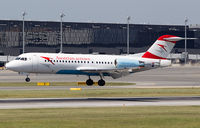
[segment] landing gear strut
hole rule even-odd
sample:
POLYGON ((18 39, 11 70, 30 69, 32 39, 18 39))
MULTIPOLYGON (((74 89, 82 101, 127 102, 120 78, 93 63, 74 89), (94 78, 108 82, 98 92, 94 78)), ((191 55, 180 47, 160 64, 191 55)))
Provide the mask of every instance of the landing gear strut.
POLYGON ((92 86, 94 83, 92 79, 91 79, 89 75, 89 78, 86 82, 86 83, 88 86, 92 86))
POLYGON ((27 78, 25 80, 26 82, 30 82, 30 79, 27 75, 27 78))

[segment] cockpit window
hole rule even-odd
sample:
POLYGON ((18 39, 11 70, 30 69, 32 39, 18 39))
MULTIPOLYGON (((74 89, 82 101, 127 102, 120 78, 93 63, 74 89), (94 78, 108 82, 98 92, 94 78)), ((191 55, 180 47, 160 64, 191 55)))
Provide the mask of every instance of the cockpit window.
POLYGON ((27 58, 25 57, 17 57, 16 60, 28 61, 27 60, 27 58))
POLYGON ((27 61, 27 58, 25 57, 18 57, 14 60, 18 60, 27 61))
POLYGON ((20 60, 20 57, 18 57, 14 60, 20 60))

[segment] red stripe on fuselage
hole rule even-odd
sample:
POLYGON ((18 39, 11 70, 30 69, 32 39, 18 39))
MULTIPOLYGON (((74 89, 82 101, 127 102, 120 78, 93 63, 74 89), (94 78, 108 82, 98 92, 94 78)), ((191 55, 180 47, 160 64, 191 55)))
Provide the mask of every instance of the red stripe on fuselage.
POLYGON ((165 59, 167 58, 163 58, 155 55, 147 51, 142 57, 143 58, 157 59, 165 59))

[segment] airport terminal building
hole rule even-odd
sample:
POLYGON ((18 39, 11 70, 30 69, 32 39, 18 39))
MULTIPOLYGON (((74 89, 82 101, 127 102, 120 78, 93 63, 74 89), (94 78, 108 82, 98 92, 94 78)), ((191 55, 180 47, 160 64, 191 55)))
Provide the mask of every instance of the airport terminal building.
MULTIPOLYGON (((90 23, 68 22, 63 22, 63 53, 93 53, 95 52, 103 54, 122 54, 126 53, 127 39, 127 24, 103 23, 90 23)), ((25 21, 25 52, 60 52, 60 22, 40 21, 25 21)), ((185 36, 185 25, 161 25, 139 24, 130 24, 130 53, 134 53, 143 52, 147 50, 154 42, 159 36, 166 34, 170 34, 183 37, 185 36)), ((16 56, 22 53, 23 37, 22 30, 23 22, 16 20, 0 20, 0 53, 3 55, 12 55, 16 56)), ((188 40, 187 45, 189 53, 200 53, 200 40, 199 39, 195 40, 188 40)), ((197 24, 193 26, 187 26, 187 36, 194 38, 200 38, 200 28, 197 24)), ((172 52, 178 53, 183 52, 185 46, 183 40, 177 43, 175 48, 172 52)))

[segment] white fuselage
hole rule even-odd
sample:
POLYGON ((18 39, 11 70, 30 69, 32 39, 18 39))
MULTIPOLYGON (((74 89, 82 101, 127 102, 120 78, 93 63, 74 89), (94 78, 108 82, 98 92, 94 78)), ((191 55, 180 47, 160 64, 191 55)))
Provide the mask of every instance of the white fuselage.
POLYGON ((150 59, 125 55, 101 55, 79 54, 73 54, 51 53, 26 53, 19 56, 14 60, 6 64, 6 68, 17 72, 34 73, 45 73, 64 74, 68 74, 89 75, 99 75, 100 72, 106 74, 104 75, 108 75, 107 72, 118 70, 137 68, 145 67, 152 68, 150 67, 161 66, 168 66, 172 63, 168 60, 150 59))

